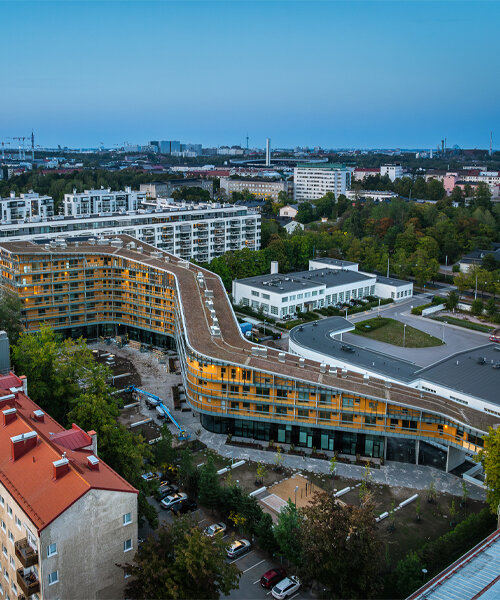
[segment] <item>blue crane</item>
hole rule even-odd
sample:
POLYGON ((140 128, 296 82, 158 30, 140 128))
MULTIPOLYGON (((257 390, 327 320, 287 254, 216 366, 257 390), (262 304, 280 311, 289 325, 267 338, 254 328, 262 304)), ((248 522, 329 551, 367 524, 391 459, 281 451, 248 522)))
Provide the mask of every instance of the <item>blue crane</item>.
POLYGON ((167 418, 172 422, 179 432, 177 437, 180 441, 189 439, 190 435, 187 431, 183 429, 175 419, 169 410, 164 404, 162 400, 157 396, 151 393, 132 385, 122 391, 127 392, 133 392, 137 394, 142 394, 148 398, 150 403, 153 404, 160 415, 167 418))

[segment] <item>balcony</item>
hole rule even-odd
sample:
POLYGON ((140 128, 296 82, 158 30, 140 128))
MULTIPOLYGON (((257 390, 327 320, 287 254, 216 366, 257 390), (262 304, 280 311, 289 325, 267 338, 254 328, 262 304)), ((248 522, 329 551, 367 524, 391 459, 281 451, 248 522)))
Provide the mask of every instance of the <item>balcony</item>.
POLYGON ((22 568, 17 569, 17 582, 25 596, 28 597, 40 591, 40 583, 33 570, 26 571, 22 568))
POLYGON ((22 564, 24 568, 30 567, 38 563, 38 552, 31 547, 28 542, 26 537, 15 542, 15 552, 16 556, 22 564))

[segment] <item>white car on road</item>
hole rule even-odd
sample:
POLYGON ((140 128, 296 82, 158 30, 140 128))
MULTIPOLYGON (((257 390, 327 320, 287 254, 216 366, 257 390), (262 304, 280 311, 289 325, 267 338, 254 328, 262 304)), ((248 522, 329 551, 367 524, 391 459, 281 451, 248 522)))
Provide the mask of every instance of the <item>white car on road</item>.
POLYGON ((272 596, 278 600, 283 600, 291 596, 298 591, 301 585, 300 580, 295 576, 287 577, 281 581, 272 588, 272 596))

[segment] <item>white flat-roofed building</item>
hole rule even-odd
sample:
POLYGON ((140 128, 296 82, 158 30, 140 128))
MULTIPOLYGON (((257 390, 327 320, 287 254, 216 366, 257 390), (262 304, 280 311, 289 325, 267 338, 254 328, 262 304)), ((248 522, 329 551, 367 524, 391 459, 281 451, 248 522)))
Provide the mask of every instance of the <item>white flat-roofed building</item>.
POLYGON ((64 195, 63 206, 64 216, 72 216, 102 214, 110 214, 118 212, 133 211, 141 208, 141 204, 146 198, 146 193, 141 191, 133 191, 129 186, 122 191, 113 191, 109 188, 96 190, 92 189, 79 193, 74 190, 73 193, 64 195))
POLYGON ((220 180, 220 189, 224 191, 227 197, 230 197, 233 192, 242 192, 247 191, 257 197, 262 198, 271 198, 276 201, 280 192, 288 193, 288 182, 283 180, 275 180, 264 178, 239 178, 235 179, 223 176, 220 180))
POLYGON ((351 170, 343 165, 329 164, 310 165, 294 167, 294 201, 296 202, 317 200, 329 192, 333 192, 336 198, 350 189, 351 179, 351 170))
POLYGON ((388 201, 392 199, 397 197, 397 193, 389 191, 363 190, 350 190, 345 193, 346 197, 350 200, 356 200, 360 198, 366 199, 370 199, 377 202, 388 201))
POLYGON ((383 177, 387 175, 391 181, 396 181, 394 180, 403 177, 403 167, 399 164, 395 164, 393 165, 382 165, 380 168, 380 176, 383 177))
POLYGON ((285 316, 349 302, 351 300, 364 298, 375 293, 376 275, 363 274, 350 270, 339 270, 324 268, 320 269, 286 274, 275 273, 238 280, 234 280, 232 290, 234 303, 248 306, 254 310, 262 310, 265 314, 275 318, 281 318, 285 316))
POLYGON ((27 193, 22 193, 17 198, 15 192, 11 192, 9 198, 0 198, 0 222, 3 224, 15 220, 22 219, 26 220, 35 219, 45 219, 54 215, 54 202, 52 197, 48 196, 41 196, 37 193, 31 191, 27 193))
POLYGON ((339 259, 324 257, 325 258, 309 259, 309 270, 312 270, 328 268, 332 269, 343 270, 358 271, 358 263, 339 259))
POLYGON ((413 282, 401 280, 389 277, 390 278, 377 275, 377 280, 375 290, 375 296, 382 298, 391 298, 396 302, 413 297, 413 282))
POLYGON ((226 204, 195 204, 181 203, 165 200, 143 202, 141 210, 120 213, 85 216, 58 216, 35 223, 22 220, 5 225, 0 230, 0 240, 5 241, 16 241, 24 239, 34 241, 47 241, 58 237, 67 238, 78 236, 93 236, 126 234, 187 260, 192 259, 202 262, 208 262, 226 252, 247 248, 255 250, 260 248, 260 226, 261 218, 258 213, 245 207, 226 204))

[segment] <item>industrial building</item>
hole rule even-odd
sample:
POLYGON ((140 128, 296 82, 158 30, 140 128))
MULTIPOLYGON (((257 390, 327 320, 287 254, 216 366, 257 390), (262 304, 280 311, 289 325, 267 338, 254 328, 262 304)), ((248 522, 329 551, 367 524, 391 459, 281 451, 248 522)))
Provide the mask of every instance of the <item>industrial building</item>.
POLYGON ((329 192, 334 193, 336 198, 350 189, 351 181, 351 170, 343 165, 331 164, 323 163, 325 164, 313 164, 294 167, 294 202, 311 201, 319 199, 329 192))
POLYGON ((201 188, 201 189, 209 192, 211 199, 213 196, 213 180, 191 178, 181 178, 143 184, 140 184, 140 191, 145 194, 149 198, 155 199, 158 198, 170 198, 175 190, 178 190, 184 188, 201 188))
POLYGON ((74 424, 71 429, 65 430, 28 397, 26 379, 10 373, 0 376, 0 503, 1 543, 0 564, 3 576, 0 582, 0 594, 5 598, 31 598, 40 600, 64 598, 79 599, 101 599, 123 597, 125 583, 123 571, 116 563, 125 563, 137 548, 137 490, 98 458, 96 432, 84 431, 74 424))
MULTIPOLYGON (((332 452, 369 457, 375 460, 387 458, 394 444, 401 442, 425 449, 438 446, 446 454, 445 468, 450 469, 464 461, 466 453, 476 454, 483 444, 482 437, 490 427, 500 423, 499 399, 482 398, 487 392, 480 379, 475 379, 475 395, 482 403, 463 401, 459 395, 440 393, 442 388, 422 386, 418 389, 399 381, 393 381, 382 373, 361 373, 359 369, 332 367, 325 362, 250 343, 243 337, 220 278, 211 272, 124 235, 106 240, 90 239, 73 242, 38 244, 28 241, 0 243, 1 284, 19 295, 23 304, 23 323, 28 331, 36 331, 44 321, 64 334, 89 338, 119 334, 161 346, 176 345, 188 402, 200 415, 202 425, 211 431, 332 452)), ((412 460, 411 456, 402 455, 401 460, 412 460)))

